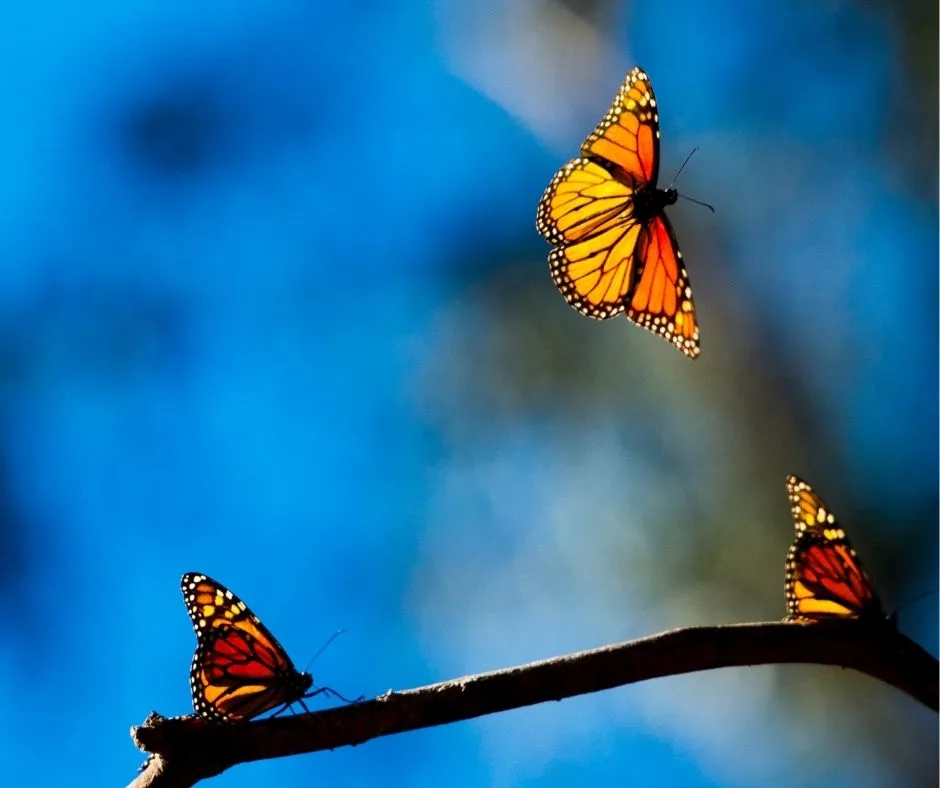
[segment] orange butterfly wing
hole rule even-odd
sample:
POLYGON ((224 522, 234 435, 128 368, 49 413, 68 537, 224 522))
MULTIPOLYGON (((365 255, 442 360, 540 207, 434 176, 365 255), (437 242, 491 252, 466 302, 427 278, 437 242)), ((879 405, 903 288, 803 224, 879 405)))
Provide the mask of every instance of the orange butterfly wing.
POLYGON ((788 552, 786 579, 787 618, 791 620, 813 620, 846 618, 885 619, 881 602, 846 535, 827 506, 806 482, 792 475, 787 477, 787 490, 797 535, 788 552))
POLYGON ((581 155, 586 158, 600 159, 619 170, 635 186, 656 185, 658 180, 660 135, 657 103, 648 77, 640 67, 634 67, 627 75, 606 115, 581 146, 581 155))
POLYGON ((624 312, 626 297, 633 286, 633 262, 642 226, 633 217, 632 197, 635 190, 615 179, 600 164, 584 159, 575 159, 558 172, 541 200, 538 213, 537 228, 555 247, 549 257, 552 278, 568 303, 583 314, 598 319, 605 319, 624 312))
POLYGON ((659 213, 645 228, 638 254, 640 261, 640 277, 627 310, 627 317, 639 325, 662 336, 690 358, 695 358, 700 354, 699 331, 688 275, 673 230, 665 213, 659 213))
POLYGON ((581 146, 582 158, 569 161, 555 176, 540 200, 536 223, 538 231, 555 247, 549 257, 551 276, 568 303, 583 314, 600 320, 624 313, 635 323, 662 336, 691 358, 699 355, 699 332, 687 273, 674 234, 663 209, 675 199, 675 193, 656 188, 659 164, 659 121, 656 103, 647 75, 636 67, 627 76, 607 115, 581 146))
POLYGON ((199 641, 193 659, 190 677, 194 709, 201 715, 230 721, 250 719, 267 711, 300 700, 312 685, 312 676, 297 671, 283 648, 262 623, 238 597, 219 583, 201 574, 187 573, 182 578, 181 585, 188 612, 199 641))

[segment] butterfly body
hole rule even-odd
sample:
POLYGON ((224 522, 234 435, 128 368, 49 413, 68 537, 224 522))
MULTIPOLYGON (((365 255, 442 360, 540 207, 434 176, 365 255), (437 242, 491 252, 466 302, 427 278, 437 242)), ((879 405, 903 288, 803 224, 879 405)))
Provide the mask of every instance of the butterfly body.
POLYGON ((676 238, 664 210, 679 198, 675 188, 659 189, 659 114, 648 76, 638 67, 629 72, 608 113, 582 145, 580 158, 569 161, 554 177, 540 200, 536 222, 537 229, 554 248, 548 257, 552 279, 568 303, 584 315, 604 320, 622 313, 637 324, 665 338, 691 359, 699 355, 699 331, 688 276, 676 238))
POLYGON ((308 673, 298 671, 281 645, 248 606, 223 585, 202 574, 188 573, 182 576, 181 589, 198 641, 191 668, 190 678, 194 710, 202 716, 228 721, 247 720, 279 707, 285 708, 310 696, 314 678, 308 673))
POLYGON ((886 618, 883 605, 846 534, 824 502, 807 483, 792 475, 787 477, 787 488, 796 535, 787 555, 785 584, 788 620, 811 621, 856 619, 869 623, 894 624, 894 617, 886 618))
POLYGON ((647 185, 636 190, 634 197, 634 215, 641 224, 646 224, 657 215, 662 213, 666 206, 676 204, 679 195, 675 188, 663 189, 647 185))

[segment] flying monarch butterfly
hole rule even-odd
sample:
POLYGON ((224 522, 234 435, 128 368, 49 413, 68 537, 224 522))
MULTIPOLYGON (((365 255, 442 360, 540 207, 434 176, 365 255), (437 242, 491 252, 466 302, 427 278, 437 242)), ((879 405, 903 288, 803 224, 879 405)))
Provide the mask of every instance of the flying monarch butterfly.
POLYGON ((248 720, 277 707, 283 708, 326 690, 322 688, 309 693, 314 679, 309 673, 297 671, 284 649, 246 604, 223 585, 202 574, 188 573, 182 576, 181 589, 198 641, 191 668, 190 679, 194 710, 205 717, 231 721, 248 720))
POLYGON ((596 319, 607 319, 625 312, 629 320, 665 338, 691 359, 700 355, 699 331, 689 279, 673 230, 664 209, 678 200, 675 188, 658 189, 660 130, 657 104, 647 73, 635 66, 627 75, 606 116, 581 146, 581 157, 568 162, 552 179, 538 206, 536 228, 555 247, 548 256, 552 278, 567 302, 583 314, 596 319))
POLYGON ((788 620, 811 621, 852 618, 881 623, 886 620, 882 604, 844 531, 838 524, 832 512, 807 483, 791 474, 787 477, 786 486, 797 536, 787 555, 785 588, 788 620))

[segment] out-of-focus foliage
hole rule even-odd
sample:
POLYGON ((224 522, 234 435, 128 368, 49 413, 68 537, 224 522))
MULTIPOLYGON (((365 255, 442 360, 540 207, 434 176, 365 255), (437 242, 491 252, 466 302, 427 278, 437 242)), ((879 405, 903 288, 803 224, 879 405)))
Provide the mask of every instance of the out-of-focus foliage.
MULTIPOLYGON (((0 186, 0 601, 7 623, 0 650, 8 685, 0 707, 0 754, 11 782, 60 781, 80 768, 90 785, 128 780, 141 759, 123 733, 154 708, 167 715, 187 712, 192 635, 177 588, 182 571, 204 571, 243 593, 301 666, 335 628, 349 629, 312 667, 317 680, 350 695, 376 693, 690 624, 782 617, 784 557, 793 534, 783 484, 788 471, 806 477, 836 511, 903 630, 937 653, 937 596, 903 607, 937 582, 937 5, 924 2, 659 3, 440 0, 427 4, 166 3, 21 5, 4 26, 0 186), (702 356, 695 363, 625 320, 594 323, 570 311, 552 285, 533 214, 543 188, 605 111, 624 73, 637 62, 650 73, 661 109, 664 179, 698 146, 678 188, 717 207, 716 216, 683 201, 669 210, 690 271, 702 328, 702 356), (58 712, 83 717, 50 763, 47 718, 58 712)), ((320 755, 241 767, 217 779, 218 785, 341 783, 345 785, 532 785, 611 784, 896 786, 937 784, 937 718, 885 686, 837 670, 798 666, 684 676, 320 755)))

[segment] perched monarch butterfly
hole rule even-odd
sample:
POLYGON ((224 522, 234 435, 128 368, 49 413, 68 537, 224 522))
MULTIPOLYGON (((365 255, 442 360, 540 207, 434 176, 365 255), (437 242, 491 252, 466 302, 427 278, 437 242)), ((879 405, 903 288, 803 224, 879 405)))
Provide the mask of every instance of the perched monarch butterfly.
POLYGON ((194 710, 202 716, 230 721, 248 720, 277 707, 288 708, 291 704, 320 693, 322 688, 309 693, 314 678, 306 672, 298 672, 283 648, 263 624, 238 597, 221 584, 202 574, 188 573, 182 576, 181 586, 188 613, 192 621, 198 642, 192 663, 190 678, 194 710))
POLYGON ((882 622, 886 619, 881 602, 846 535, 827 506, 808 484, 795 476, 789 475, 786 484, 797 536, 788 553, 785 586, 788 620, 813 620, 854 618, 882 622))
POLYGON ((637 66, 628 73, 608 113, 581 146, 581 157, 568 162, 554 177, 539 202, 536 225, 539 232, 555 247, 549 257, 552 278, 568 303, 583 314, 596 319, 607 319, 625 312, 631 321, 665 338, 691 359, 700 355, 699 332, 689 279, 676 238, 664 209, 678 200, 675 188, 658 189, 660 131, 657 105, 648 76, 637 66))

